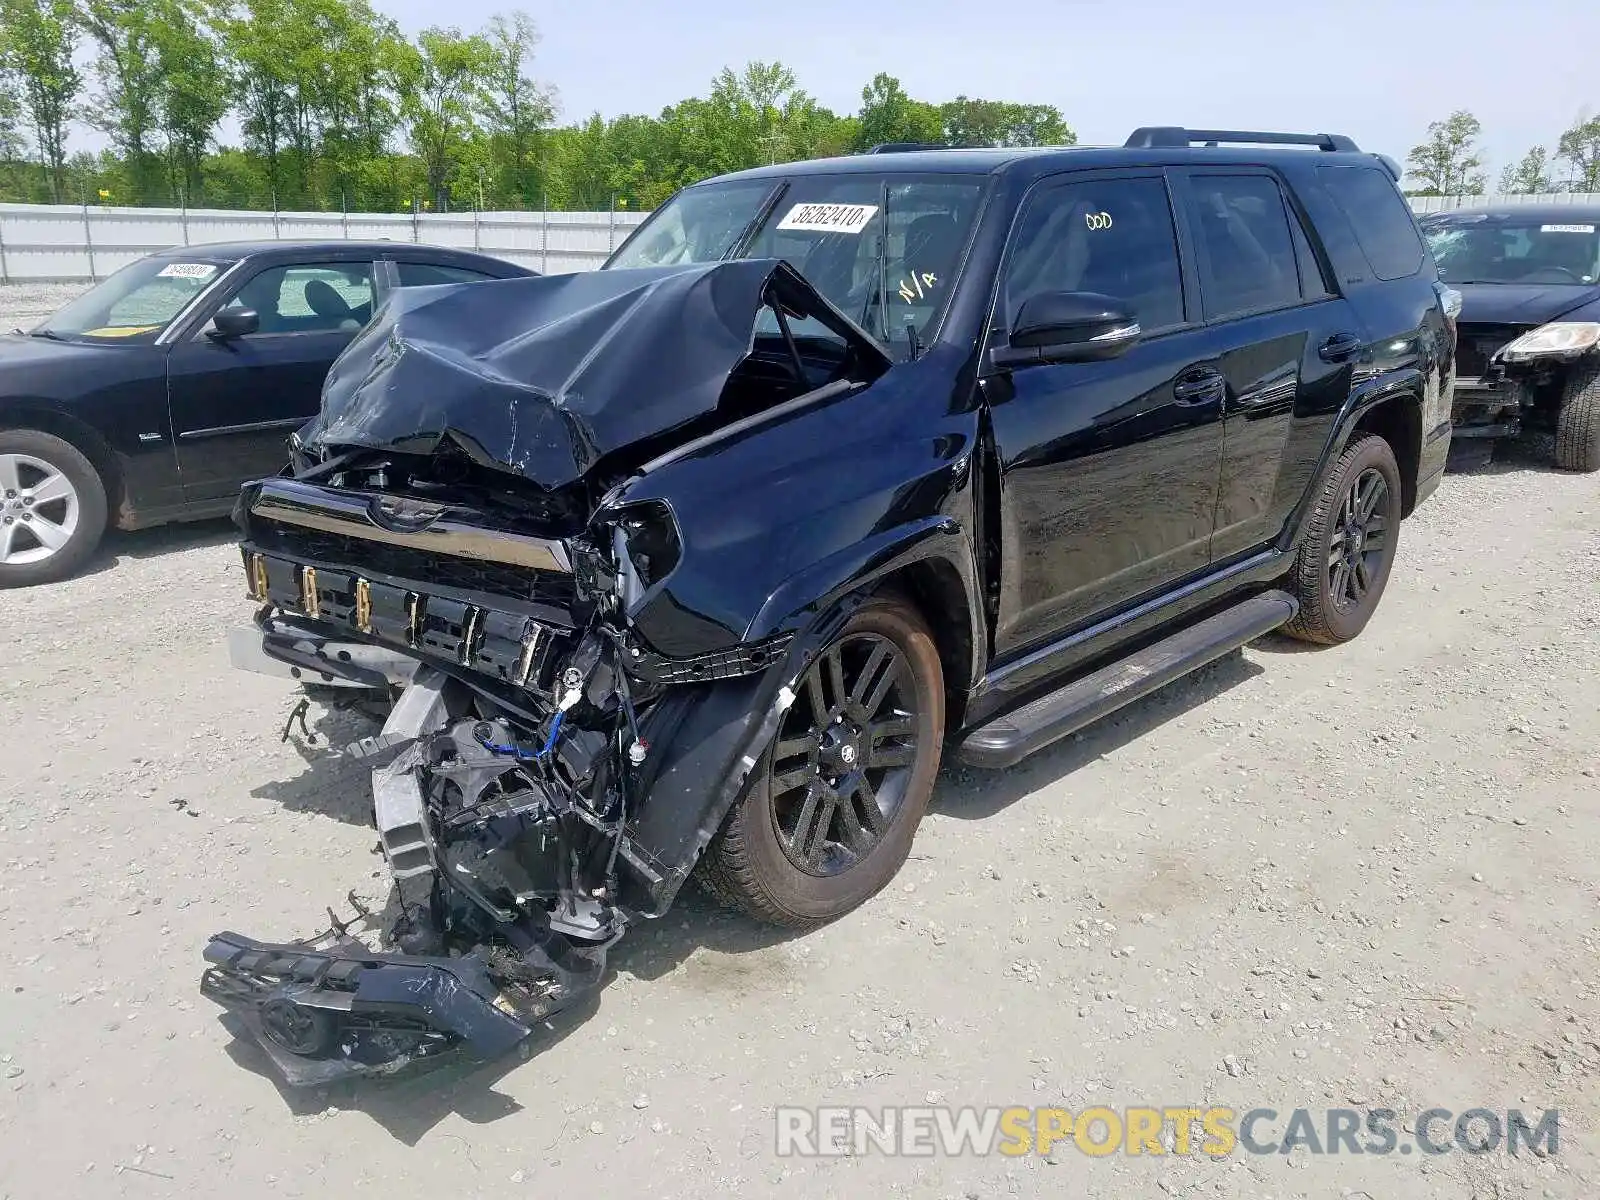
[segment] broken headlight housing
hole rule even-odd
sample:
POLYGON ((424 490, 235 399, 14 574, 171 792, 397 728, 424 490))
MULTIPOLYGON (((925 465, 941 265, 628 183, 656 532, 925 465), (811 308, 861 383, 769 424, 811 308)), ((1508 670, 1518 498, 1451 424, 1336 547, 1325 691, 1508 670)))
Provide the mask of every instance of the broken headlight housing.
POLYGON ((1555 321, 1539 327, 1507 344, 1497 356, 1509 363, 1524 362, 1536 359, 1550 359, 1565 360, 1579 357, 1595 349, 1600 343, 1600 322, 1571 322, 1555 321))
POLYGON ((612 526, 612 544, 618 575, 618 589, 625 609, 631 609, 649 588, 663 579, 676 567, 681 556, 682 546, 675 519, 668 505, 661 501, 651 500, 628 505, 606 515, 612 526))

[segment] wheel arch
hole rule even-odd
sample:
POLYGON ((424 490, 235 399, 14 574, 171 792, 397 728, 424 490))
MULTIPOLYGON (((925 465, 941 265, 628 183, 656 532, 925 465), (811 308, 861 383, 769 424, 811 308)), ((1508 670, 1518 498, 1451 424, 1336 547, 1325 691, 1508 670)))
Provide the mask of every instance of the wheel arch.
POLYGON ((32 430, 52 435, 69 443, 87 458, 98 474, 105 489, 107 501, 108 525, 125 527, 133 516, 126 506, 126 491, 122 471, 114 450, 92 426, 68 414, 37 402, 4 400, 0 404, 0 430, 32 430))
POLYGON ((1289 554, 1297 546, 1311 516, 1320 485, 1328 470, 1354 439, 1365 433, 1374 433, 1389 442, 1401 474, 1402 516, 1409 516, 1417 502, 1422 440, 1423 375, 1414 369, 1393 378, 1379 377, 1355 388, 1334 422, 1322 451, 1306 481, 1304 491, 1283 527, 1275 548, 1289 554))
POLYGON ((1375 434, 1388 442, 1400 470, 1402 489, 1402 517, 1409 516, 1416 506, 1418 478, 1423 436, 1420 398, 1412 392, 1403 392, 1378 401, 1361 413, 1342 444, 1346 446, 1363 434, 1375 434))
POLYGON ((971 598, 957 568, 946 557, 930 556, 899 567, 876 581, 875 594, 901 598, 921 615, 933 638, 943 672, 946 730, 961 727, 970 690, 975 653, 971 598))

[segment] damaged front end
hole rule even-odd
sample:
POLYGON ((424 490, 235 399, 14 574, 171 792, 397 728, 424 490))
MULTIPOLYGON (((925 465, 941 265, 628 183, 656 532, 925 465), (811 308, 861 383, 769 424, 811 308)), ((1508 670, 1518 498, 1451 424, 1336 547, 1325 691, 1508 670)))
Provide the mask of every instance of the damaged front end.
POLYGON ((274 945, 223 932, 207 946, 202 992, 240 1019, 291 1085, 385 1072, 457 1050, 479 1060, 499 1056, 528 1036, 535 1024, 593 991, 603 981, 607 951, 632 921, 666 911, 729 807, 785 706, 811 643, 827 634, 827 621, 745 639, 738 621, 692 611, 668 586, 687 550, 671 505, 659 498, 630 499, 630 485, 690 446, 748 427, 773 409, 834 399, 868 385, 887 365, 868 338, 781 265, 743 262, 594 283, 562 301, 560 279, 397 292, 330 375, 322 418, 299 439, 292 473, 246 486, 236 511, 245 579, 258 615, 230 641, 235 664, 312 683, 371 690, 393 699, 383 730, 342 751, 372 763, 373 819, 394 886, 373 945, 341 925, 310 941, 274 945), (610 344, 624 321, 640 333, 616 361, 566 345, 575 327, 594 345, 610 344), (841 347, 800 346, 789 325, 804 319, 838 330, 841 347), (632 357, 661 351, 696 317, 705 328, 664 367, 632 357), (677 392, 616 412, 652 374, 677 392), (482 343, 467 355, 446 335, 467 327, 482 343), (460 407, 438 399, 453 377, 460 407), (524 358, 548 334, 549 354, 524 358), (779 332, 763 338, 763 314, 779 332))

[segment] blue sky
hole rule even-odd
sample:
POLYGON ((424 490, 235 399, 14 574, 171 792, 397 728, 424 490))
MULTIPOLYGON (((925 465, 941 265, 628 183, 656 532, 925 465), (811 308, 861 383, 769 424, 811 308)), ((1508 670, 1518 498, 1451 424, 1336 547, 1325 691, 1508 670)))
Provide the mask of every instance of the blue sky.
MULTIPOLYGON (((1540 140, 1551 146, 1584 108, 1600 112, 1600 74, 1593 70, 1592 48, 1600 44, 1600 5, 1591 0, 1525 0, 1512 6, 1480 0, 1346 0, 1306 3, 1235 0, 1219 7, 1188 0, 1150 0, 1143 4, 1072 0, 1012 0, 1003 4, 924 0, 914 4, 843 0, 679 0, 598 0, 592 4, 522 0, 543 34, 537 73, 558 87, 565 121, 592 113, 654 112, 685 96, 702 92, 720 66, 774 58, 792 66, 806 90, 837 111, 854 111, 862 88, 879 69, 898 76, 913 95, 934 101, 965 95, 1055 104, 1086 143, 1117 143, 1139 124, 1284 128, 1348 133, 1364 147, 1403 157, 1432 120, 1465 106, 1481 117, 1493 172, 1540 140)), ((438 22, 473 28, 512 4, 493 0, 374 0, 411 32, 438 22)))

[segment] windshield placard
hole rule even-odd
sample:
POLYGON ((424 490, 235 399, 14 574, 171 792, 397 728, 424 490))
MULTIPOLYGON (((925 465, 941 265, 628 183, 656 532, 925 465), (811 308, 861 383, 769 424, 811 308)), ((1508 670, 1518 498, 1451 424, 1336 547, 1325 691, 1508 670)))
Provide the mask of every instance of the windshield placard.
POLYGON ((207 279, 217 271, 217 265, 208 263, 186 263, 178 262, 165 265, 158 273, 158 277, 200 280, 207 279))
POLYGON ((878 210, 878 205, 818 203, 800 203, 792 207, 776 228, 781 231, 798 231, 828 233, 859 234, 869 223, 878 210))
POLYGON ((1547 233, 1593 234, 1597 228, 1591 224, 1545 224, 1540 227, 1540 232, 1547 233))

